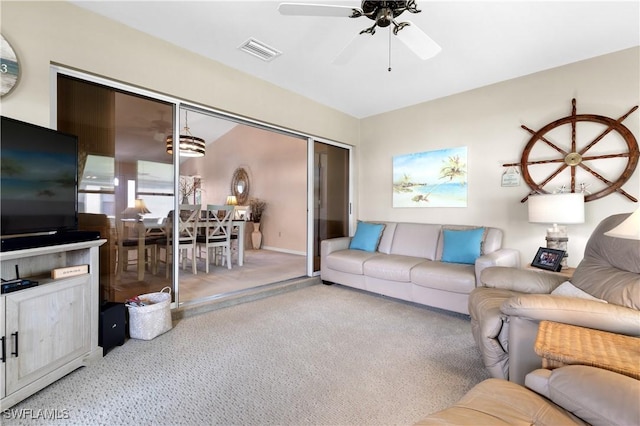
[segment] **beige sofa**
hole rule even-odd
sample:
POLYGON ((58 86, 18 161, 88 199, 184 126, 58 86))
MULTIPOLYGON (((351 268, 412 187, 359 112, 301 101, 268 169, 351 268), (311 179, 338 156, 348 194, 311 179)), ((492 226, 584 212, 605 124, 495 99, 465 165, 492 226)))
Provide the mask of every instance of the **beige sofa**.
POLYGON ((519 251, 502 248, 502 230, 490 227, 484 228, 481 255, 471 264, 441 262, 444 247, 443 234, 444 230, 459 231, 476 229, 479 227, 450 225, 392 222, 377 222, 385 226, 376 250, 371 252, 361 250, 349 249, 352 237, 344 237, 325 240, 321 242, 321 278, 326 283, 336 283, 400 299, 457 312, 468 314, 468 296, 479 283, 480 274, 486 267, 497 266, 519 267, 519 251))
POLYGON ((522 384, 527 373, 541 367, 542 360, 533 350, 540 320, 548 320, 632 336, 640 336, 640 241, 610 237, 603 234, 622 222, 629 215, 621 214, 604 219, 593 232, 586 246, 584 258, 578 266, 571 280, 572 296, 555 294, 566 279, 556 274, 509 268, 494 267, 484 270, 481 277, 482 285, 473 291, 469 298, 469 308, 472 332, 482 355, 484 364, 493 377, 505 379, 522 384))

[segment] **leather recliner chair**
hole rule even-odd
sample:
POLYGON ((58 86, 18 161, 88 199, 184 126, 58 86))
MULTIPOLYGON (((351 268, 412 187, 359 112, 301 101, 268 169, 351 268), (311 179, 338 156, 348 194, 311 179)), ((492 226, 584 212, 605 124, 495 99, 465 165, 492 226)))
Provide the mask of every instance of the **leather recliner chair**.
POLYGON ((469 309, 473 336, 482 354, 483 361, 491 376, 523 384, 526 374, 541 367, 541 358, 535 353, 534 347, 539 321, 546 320, 575 325, 632 336, 640 336, 640 241, 610 237, 603 235, 627 218, 627 214, 611 216, 603 220, 594 231, 586 245, 584 258, 578 266, 570 282, 575 287, 588 295, 606 302, 573 296, 569 297, 550 294, 567 279, 557 274, 503 267, 491 267, 484 270, 481 276, 482 285, 471 292, 469 299, 469 309))
POLYGON ((415 426, 472 425, 596 426, 624 426, 640 424, 640 408, 637 403, 640 398, 640 387, 638 381, 634 378, 611 371, 583 365, 571 365, 552 370, 542 369, 535 370, 527 375, 525 387, 509 381, 493 378, 485 380, 474 387, 454 405, 429 415, 418 422, 415 426))

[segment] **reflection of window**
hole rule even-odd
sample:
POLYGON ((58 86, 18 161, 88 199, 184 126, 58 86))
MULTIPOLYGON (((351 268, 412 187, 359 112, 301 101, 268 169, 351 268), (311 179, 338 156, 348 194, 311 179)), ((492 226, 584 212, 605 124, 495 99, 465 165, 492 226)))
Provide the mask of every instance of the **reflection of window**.
POLYGON ((115 163, 114 158, 110 157, 94 155, 89 154, 86 161, 80 181, 79 190, 83 191, 114 192, 115 163))
POLYGON ((138 185, 136 198, 142 198, 151 212, 147 217, 165 217, 173 207, 173 165, 170 164, 146 161, 137 161, 137 173, 138 185))
POLYGON ((114 216, 115 202, 114 188, 115 168, 114 157, 103 156, 88 154, 87 158, 79 180, 78 206, 79 212, 92 213, 101 213, 114 216))
POLYGON ((105 214, 108 216, 115 216, 115 194, 86 193, 78 192, 78 211, 82 213, 88 213, 105 214))
POLYGON ((146 161, 137 161, 138 181, 138 193, 149 193, 169 195, 173 195, 173 165, 171 164, 146 161))

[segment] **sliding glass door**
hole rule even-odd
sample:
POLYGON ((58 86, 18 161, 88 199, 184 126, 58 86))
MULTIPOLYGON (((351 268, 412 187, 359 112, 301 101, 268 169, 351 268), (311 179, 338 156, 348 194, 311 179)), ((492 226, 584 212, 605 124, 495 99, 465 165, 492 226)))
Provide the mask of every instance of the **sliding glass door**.
POLYGON ((314 161, 313 165, 314 177, 314 192, 313 196, 314 204, 313 265, 314 271, 320 271, 320 251, 321 241, 325 239, 347 236, 349 235, 349 219, 350 213, 349 190, 350 169, 349 167, 350 153, 349 149, 321 142, 314 142, 314 161))
POLYGON ((79 228, 99 231, 107 241, 100 249, 100 301, 122 301, 140 294, 159 291, 164 287, 172 285, 171 273, 158 273, 161 265, 157 248, 165 239, 163 232, 169 212, 173 209, 174 197, 173 156, 166 153, 166 137, 173 133, 173 104, 113 89, 105 86, 58 74, 57 80, 57 130, 77 135, 79 144, 79 185, 78 198, 79 228))
POLYGON ((328 142, 315 142, 307 136, 186 103, 181 100, 54 66, 52 70, 55 92, 52 119, 58 130, 77 135, 79 139, 79 225, 81 229, 99 231, 107 243, 100 248, 100 300, 122 302, 129 298, 170 287, 177 305, 233 294, 256 287, 314 274, 320 267, 320 240, 349 234, 350 148, 328 142), (172 213, 182 204, 197 205, 202 212, 210 205, 232 204, 240 193, 245 199, 233 209, 235 218, 231 265, 216 261, 223 256, 208 253, 197 242, 195 250, 179 250, 172 243, 181 217, 172 213), (177 153, 172 140, 184 135, 205 139, 204 156, 190 156, 177 153), (267 205, 258 223, 251 211, 252 200, 267 205), (237 176, 243 177, 240 191, 237 176))

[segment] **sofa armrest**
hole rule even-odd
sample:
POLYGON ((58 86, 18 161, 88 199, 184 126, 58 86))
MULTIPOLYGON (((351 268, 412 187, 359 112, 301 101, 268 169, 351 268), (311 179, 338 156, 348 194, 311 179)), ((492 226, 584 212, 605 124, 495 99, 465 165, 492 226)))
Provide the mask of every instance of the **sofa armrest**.
POLYGON ((481 256, 476 259, 475 264, 476 286, 482 286, 480 278, 483 270, 490 267, 497 266, 519 268, 520 264, 520 255, 517 250, 504 248, 481 256))
POLYGON ((640 311, 617 305, 604 303, 585 299, 557 296, 545 294, 524 294, 508 298, 501 306, 501 311, 506 315, 526 318, 537 321, 545 320, 558 322, 616 333, 632 336, 640 336, 640 311))
POLYGON ((505 289, 525 293, 547 294, 551 292, 568 278, 557 274, 540 271, 495 266, 484 269, 480 275, 481 286, 505 289))
POLYGON ((321 241, 321 255, 323 258, 331 253, 336 251, 348 249, 351 241, 351 237, 340 237, 336 238, 328 239, 321 241))

